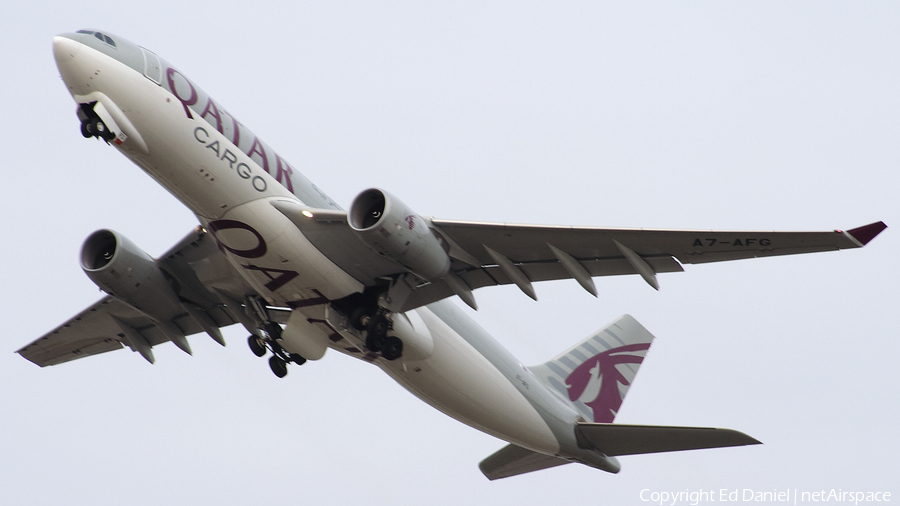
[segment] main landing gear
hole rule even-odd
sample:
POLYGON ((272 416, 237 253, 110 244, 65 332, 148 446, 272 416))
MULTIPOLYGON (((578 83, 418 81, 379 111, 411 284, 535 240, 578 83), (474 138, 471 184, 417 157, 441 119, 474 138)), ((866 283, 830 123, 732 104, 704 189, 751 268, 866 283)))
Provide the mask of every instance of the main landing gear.
POLYGON ((258 357, 262 357, 267 354, 267 350, 271 350, 272 355, 269 359, 269 365, 273 372, 277 377, 282 378, 286 376, 288 371, 287 367, 288 363, 293 363, 301 366, 307 360, 298 354, 290 353, 283 349, 279 343, 282 329, 277 323, 269 322, 262 326, 261 332, 267 336, 265 337, 255 334, 251 334, 248 338, 248 344, 252 352, 258 357))
POLYGON ((387 332, 393 328, 388 312, 384 308, 379 308, 373 312, 369 308, 361 307, 355 310, 351 317, 351 324, 358 330, 366 332, 365 346, 369 351, 380 354, 386 360, 392 361, 402 356, 403 344, 402 340, 395 336, 388 336, 387 332))

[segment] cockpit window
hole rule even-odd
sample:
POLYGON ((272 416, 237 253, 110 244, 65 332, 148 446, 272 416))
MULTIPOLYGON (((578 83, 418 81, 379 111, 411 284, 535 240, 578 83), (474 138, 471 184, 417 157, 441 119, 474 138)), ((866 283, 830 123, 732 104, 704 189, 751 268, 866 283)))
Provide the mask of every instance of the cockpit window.
POLYGON ((94 35, 96 38, 108 44, 113 47, 117 47, 114 41, 110 37, 103 34, 99 32, 95 32, 94 35))
POLYGON ((114 40, 110 37, 99 32, 95 32, 87 30, 78 30, 77 33, 92 35, 102 42, 103 42, 115 48, 116 44, 114 40))

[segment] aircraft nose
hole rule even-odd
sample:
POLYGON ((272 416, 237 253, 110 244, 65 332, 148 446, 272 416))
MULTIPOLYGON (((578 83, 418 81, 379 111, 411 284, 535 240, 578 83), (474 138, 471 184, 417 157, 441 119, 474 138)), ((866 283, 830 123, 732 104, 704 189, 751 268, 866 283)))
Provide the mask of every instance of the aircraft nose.
POLYGON ((53 37, 53 53, 58 66, 60 66, 71 61, 76 55, 82 46, 83 45, 63 35, 53 37))
POLYGON ((86 91, 84 87, 85 78, 82 71, 79 66, 76 56, 82 49, 82 44, 63 34, 53 38, 53 51, 59 72, 62 79, 71 94, 84 94, 86 91))

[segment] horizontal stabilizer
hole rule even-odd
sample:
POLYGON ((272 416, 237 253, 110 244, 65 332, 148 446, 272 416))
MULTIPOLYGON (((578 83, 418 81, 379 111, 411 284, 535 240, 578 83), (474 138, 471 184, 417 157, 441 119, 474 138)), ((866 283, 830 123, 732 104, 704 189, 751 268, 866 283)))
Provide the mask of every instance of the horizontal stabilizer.
POLYGON ((616 456, 689 450, 761 444, 761 442, 743 433, 728 429, 698 427, 652 426, 610 424, 576 423, 576 434, 596 449, 608 456, 616 456))
POLYGON ((493 480, 504 478, 567 464, 570 462, 554 456, 541 454, 515 445, 510 444, 483 460, 478 466, 488 479, 493 480))

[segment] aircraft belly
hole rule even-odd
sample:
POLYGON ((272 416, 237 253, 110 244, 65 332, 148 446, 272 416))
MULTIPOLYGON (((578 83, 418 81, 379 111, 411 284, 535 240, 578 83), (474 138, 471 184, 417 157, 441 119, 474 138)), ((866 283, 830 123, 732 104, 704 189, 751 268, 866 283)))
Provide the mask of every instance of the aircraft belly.
POLYGON ((324 305, 328 302, 363 290, 364 286, 337 266, 309 242, 287 217, 272 206, 268 199, 259 199, 234 208, 218 220, 202 219, 203 224, 216 238, 231 263, 270 304, 291 307, 306 307, 312 305, 324 305))
POLYGON ((474 428, 520 446, 547 454, 556 454, 559 450, 559 444, 548 425, 518 389, 489 361, 427 308, 415 309, 427 325, 435 342, 430 358, 416 361, 405 361, 402 357, 394 362, 378 361, 379 365, 395 380, 419 398, 446 414, 474 428))

